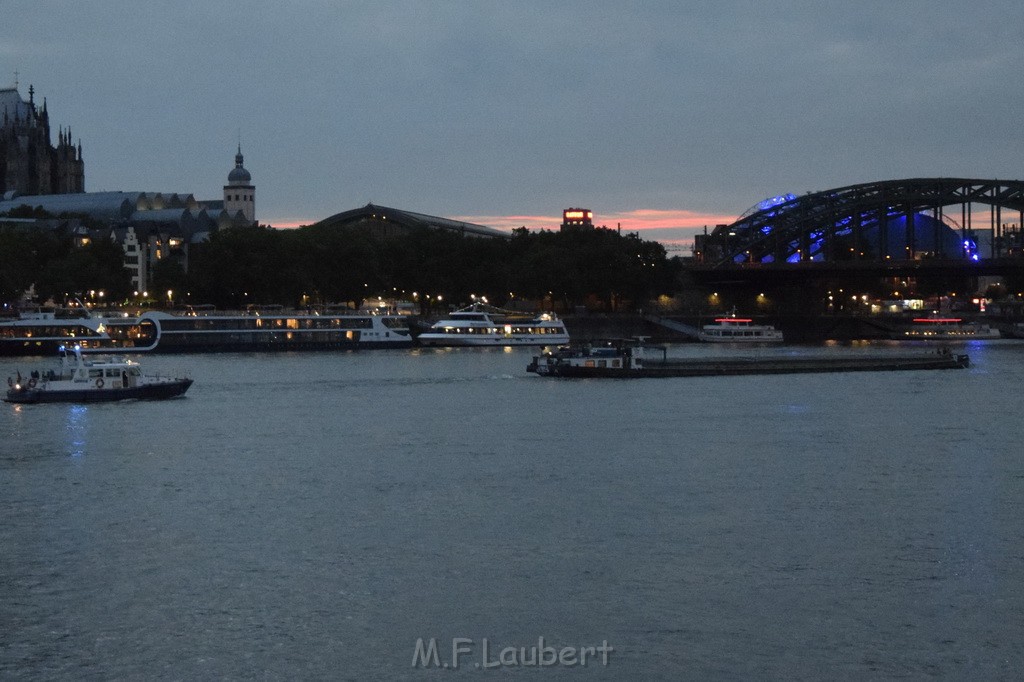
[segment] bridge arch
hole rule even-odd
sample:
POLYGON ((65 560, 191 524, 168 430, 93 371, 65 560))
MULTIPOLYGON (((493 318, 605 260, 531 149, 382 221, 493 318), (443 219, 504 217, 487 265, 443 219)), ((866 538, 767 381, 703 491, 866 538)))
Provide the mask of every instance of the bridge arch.
POLYGON ((732 224, 717 227, 711 234, 699 236, 694 247, 699 261, 706 265, 723 268, 746 263, 759 264, 863 260, 896 261, 931 259, 980 259, 1019 255, 1024 249, 1021 228, 1024 223, 1024 181, 1010 181, 955 178, 918 178, 858 184, 799 196, 790 194, 768 199, 754 206, 732 224), (988 221, 978 220, 978 205, 988 210, 988 221))

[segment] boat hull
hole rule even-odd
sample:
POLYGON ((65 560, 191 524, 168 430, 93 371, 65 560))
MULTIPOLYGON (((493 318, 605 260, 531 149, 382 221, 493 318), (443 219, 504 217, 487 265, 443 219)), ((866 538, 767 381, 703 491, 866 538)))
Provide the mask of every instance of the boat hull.
POLYGON ((894 333, 890 335, 891 340, 914 341, 931 341, 947 343, 954 342, 977 341, 998 340, 1003 337, 997 329, 990 329, 992 330, 974 333, 937 333, 901 332, 894 333))
POLYGON ((566 378, 652 378, 807 373, 874 371, 901 371, 918 370, 961 369, 969 366, 969 356, 961 354, 941 354, 933 356, 921 356, 866 358, 805 358, 661 361, 645 361, 641 367, 591 367, 567 363, 532 363, 526 369, 539 375, 566 378))
POLYGON ((780 344, 784 343, 784 337, 780 334, 768 336, 736 337, 726 337, 709 335, 702 332, 698 334, 698 341, 705 343, 744 344, 780 344))
POLYGON ((263 342, 243 341, 239 342, 217 341, 202 343, 177 344, 172 341, 163 342, 150 351, 151 354, 180 354, 201 353, 205 354, 249 352, 294 352, 362 350, 379 349, 407 349, 414 345, 410 336, 403 339, 372 341, 352 341, 348 340, 332 341, 269 341, 263 342))
POLYGON ((433 334, 425 333, 418 336, 416 342, 423 346, 439 347, 460 346, 554 346, 565 344, 569 342, 569 337, 565 335, 549 335, 545 337, 513 337, 478 335, 459 336, 448 334, 433 334))
POLYGON ((33 388, 12 389, 8 390, 5 398, 5 402, 26 404, 43 403, 80 403, 111 402, 131 399, 146 400, 156 400, 173 398, 183 395, 193 383, 193 379, 180 379, 124 388, 95 388, 71 390, 54 390, 41 387, 33 388))

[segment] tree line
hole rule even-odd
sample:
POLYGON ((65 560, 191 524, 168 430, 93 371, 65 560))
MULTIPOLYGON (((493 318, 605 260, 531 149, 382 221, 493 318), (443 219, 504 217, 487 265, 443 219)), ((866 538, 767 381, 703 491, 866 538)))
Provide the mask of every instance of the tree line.
POLYGON ((381 237, 368 228, 312 226, 290 230, 235 228, 219 231, 196 250, 187 274, 179 270, 177 288, 186 288, 195 298, 226 308, 250 303, 343 302, 357 303, 380 296, 411 299, 414 293, 423 308, 439 298, 451 304, 468 303, 474 295, 497 305, 507 305, 510 299, 542 301, 565 308, 590 302, 612 311, 672 290, 676 280, 676 262, 668 259, 662 245, 605 229, 555 232, 516 230, 510 239, 477 238, 430 228, 412 228, 397 236, 381 237))
MULTIPOLYGON (((224 309, 256 304, 307 305, 349 302, 354 305, 375 297, 416 299, 425 310, 440 300, 443 305, 467 303, 476 295, 500 306, 523 300, 563 309, 585 304, 613 311, 641 305, 652 296, 675 291, 679 261, 667 258, 663 245, 604 228, 553 232, 516 229, 510 239, 477 238, 430 228, 412 228, 396 236, 382 237, 369 228, 314 225, 295 229, 229 228, 213 233, 207 242, 190 245, 187 267, 181 254, 161 259, 153 266, 151 288, 155 292, 173 291, 175 302, 208 303, 224 309)), ((109 302, 132 295, 120 248, 108 240, 95 240, 83 247, 76 246, 71 235, 15 229, 0 230, 0 296, 11 301, 33 284, 40 301, 52 296, 104 288, 109 302)))
POLYGON ((32 290, 37 300, 64 301, 66 296, 80 295, 88 291, 104 291, 106 300, 116 301, 128 297, 132 292, 130 275, 124 267, 124 254, 118 245, 109 240, 91 240, 82 245, 65 231, 2 227, 0 231, 0 302, 17 302, 26 291, 32 290))

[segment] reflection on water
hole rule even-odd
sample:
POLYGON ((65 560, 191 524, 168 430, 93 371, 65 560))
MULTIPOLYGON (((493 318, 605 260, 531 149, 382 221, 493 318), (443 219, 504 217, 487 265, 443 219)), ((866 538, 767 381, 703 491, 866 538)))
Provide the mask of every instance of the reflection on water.
POLYGON ((70 456, 75 457, 81 457, 85 451, 88 428, 88 406, 84 405, 73 405, 68 407, 66 428, 68 448, 70 456))

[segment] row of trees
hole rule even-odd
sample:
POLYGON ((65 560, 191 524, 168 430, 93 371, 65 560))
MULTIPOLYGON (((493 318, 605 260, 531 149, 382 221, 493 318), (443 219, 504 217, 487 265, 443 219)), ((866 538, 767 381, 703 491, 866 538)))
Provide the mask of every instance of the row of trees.
POLYGON ((1 228, 0 233, 0 301, 14 301, 20 299, 23 293, 31 287, 40 301, 51 299, 62 301, 65 295, 101 289, 110 300, 125 298, 132 293, 130 275, 124 268, 124 255, 120 247, 108 240, 95 240, 79 246, 70 234, 60 231, 32 230, 1 228))
POLYGON ((506 305, 509 298, 544 300, 567 307, 597 300, 610 310, 674 289, 677 269, 660 244, 605 229, 532 233, 520 228, 510 240, 465 237, 455 233, 424 228, 384 239, 363 228, 340 229, 316 225, 295 230, 231 229, 218 232, 196 250, 188 273, 176 272, 181 281, 155 280, 163 274, 154 272, 154 288, 188 290, 193 298, 228 308, 249 303, 275 303, 359 301, 380 295, 417 294, 422 305, 439 297, 450 303, 469 302, 471 295, 484 296, 497 305, 506 305))
MULTIPOLYGON (((357 302, 378 296, 411 298, 414 291, 423 306, 439 297, 446 303, 468 302, 472 295, 485 296, 495 305, 506 305, 511 297, 567 307, 595 301, 612 311, 675 289, 678 261, 667 259, 662 245, 606 229, 554 232, 517 230, 510 240, 465 237, 455 233, 424 228, 385 238, 363 228, 340 229, 316 225, 292 230, 260 228, 226 229, 213 234, 207 243, 192 245, 187 272, 182 261, 165 257, 152 269, 152 291, 175 291, 175 302, 210 303, 222 308, 259 304, 294 305, 304 303, 357 302)), ((105 288, 108 300, 124 299, 132 293, 120 248, 106 240, 96 240, 84 247, 76 247, 70 235, 9 229, 0 231, 0 297, 11 301, 33 284, 40 300, 69 293, 105 288)))

